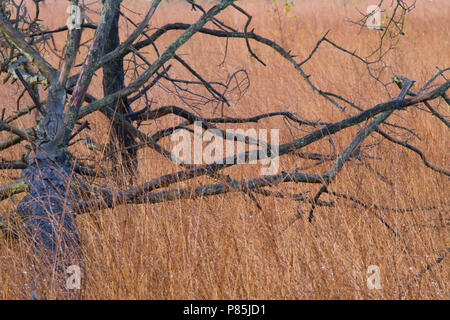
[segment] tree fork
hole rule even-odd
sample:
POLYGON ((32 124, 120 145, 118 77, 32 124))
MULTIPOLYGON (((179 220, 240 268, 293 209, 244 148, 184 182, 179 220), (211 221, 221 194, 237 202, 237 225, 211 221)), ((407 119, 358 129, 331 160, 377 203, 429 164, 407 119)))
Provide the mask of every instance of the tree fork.
MULTIPOLYGON (((29 189, 27 194, 20 202, 17 208, 18 215, 26 217, 23 226, 30 236, 33 245, 31 251, 33 257, 39 257, 43 264, 45 270, 51 273, 55 272, 58 280, 65 276, 66 269, 70 264, 81 265, 81 252, 79 244, 79 233, 75 220, 74 204, 80 201, 80 195, 72 189, 73 172, 72 167, 72 157, 67 148, 80 105, 83 100, 94 72, 92 66, 103 53, 105 40, 110 31, 111 22, 120 4, 120 0, 105 0, 97 30, 70 102, 66 106, 66 84, 68 76, 78 50, 81 30, 77 29, 71 30, 67 39, 65 55, 61 72, 55 71, 49 63, 45 61, 39 53, 26 42, 17 30, 12 27, 11 23, 0 14, 0 30, 27 59, 34 64, 51 83, 44 115, 35 130, 36 135, 32 142, 35 155, 30 161, 30 165, 22 171, 21 175, 29 189)), ((35 285, 41 282, 42 274, 37 272, 33 281, 35 285)), ((62 282, 58 281, 58 286, 62 289, 62 282)), ((78 1, 74 0, 71 4, 78 5, 78 1)))

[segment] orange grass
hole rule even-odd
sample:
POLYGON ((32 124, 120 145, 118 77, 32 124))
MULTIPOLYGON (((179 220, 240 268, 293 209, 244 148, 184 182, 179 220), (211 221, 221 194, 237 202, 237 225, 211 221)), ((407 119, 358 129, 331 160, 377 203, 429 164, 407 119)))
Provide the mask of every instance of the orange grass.
MULTIPOLYGON (((366 153, 384 160, 367 160, 376 170, 390 179, 394 186, 386 184, 357 162, 348 162, 329 190, 347 194, 365 202, 415 209, 411 212, 371 211, 352 206, 351 202, 323 195, 322 200, 337 200, 335 208, 317 208, 311 225, 304 216, 284 231, 280 233, 299 210, 307 214, 311 205, 286 199, 265 198, 255 194, 264 211, 259 210, 247 194, 239 193, 215 196, 199 200, 179 200, 160 204, 122 206, 93 215, 81 215, 77 220, 82 236, 84 259, 81 299, 449 299, 448 257, 414 280, 415 276, 449 247, 449 179, 425 167, 418 155, 384 141, 379 147, 363 148, 366 153), (381 272, 381 290, 369 290, 366 285, 368 265, 378 265, 381 272), (374 212, 385 220, 401 237, 396 237, 375 217, 374 212), (439 210, 426 211, 419 208, 438 204, 439 210)), ((230 116, 249 116, 271 111, 288 110, 313 120, 336 121, 345 116, 313 92, 290 65, 269 48, 253 43, 254 50, 268 65, 264 67, 250 57, 243 40, 230 40, 225 64, 219 67, 225 51, 225 40, 198 35, 180 49, 179 54, 209 80, 222 79, 235 70, 246 67, 250 75, 251 87, 245 96, 223 111, 230 116)), ((377 43, 375 31, 363 30, 359 35, 357 28, 344 21, 346 17, 357 18, 355 6, 364 11, 368 1, 342 1, 295 1, 293 12, 276 14, 271 1, 239 1, 253 16, 252 26, 256 32, 283 44, 302 60, 325 31, 330 30, 329 38, 353 51, 364 54, 377 43)), ((397 49, 386 58, 394 73, 416 80, 416 91, 436 72, 435 66, 449 67, 449 2, 445 0, 428 1, 418 0, 417 7, 407 18, 406 32, 397 49)), ((325 45, 304 68, 318 88, 342 94, 367 109, 387 99, 383 87, 368 78, 366 70, 358 62, 325 45)), ((410 141, 423 150, 433 164, 448 169, 449 141, 448 128, 428 114, 411 108, 397 113, 389 121, 415 129, 422 139, 410 141)), ((30 298, 24 287, 32 277, 26 270, 33 259, 26 254, 27 243, 0 239, 0 299, 30 298)), ((139 151, 139 183, 179 169, 151 149, 139 151)), ((192 22, 199 16, 186 4, 164 2, 151 22, 156 27, 171 22, 192 22)), ((278 117, 251 126, 259 128, 279 128, 281 144, 306 133, 302 128, 290 128, 278 117)), ((43 8, 44 23, 55 28, 66 23, 65 4, 61 1, 43 8)), ((101 142, 106 142, 109 128, 102 114, 93 114, 89 119, 93 130, 85 133, 101 142)), ((21 87, 2 85, 0 89, 1 106, 14 111, 21 87)), ((258 166, 240 165, 223 171, 236 179, 258 176, 258 166)), ((280 158, 281 171, 308 166, 314 162, 290 155, 280 158)), ((157 105, 181 104, 177 98, 158 87, 150 93, 157 105)), ((286 184, 273 190, 299 193, 308 189, 312 197, 319 187, 299 184, 286 184)), ((333 136, 338 151, 342 151, 357 130, 351 129, 333 136)), ((244 26, 245 18, 229 10, 219 17, 235 27, 244 26)), ((174 116, 143 127, 150 132, 179 120, 174 116)), ((125 1, 125 6, 137 12, 143 12, 149 1, 125 1)), ((332 152, 330 144, 323 142, 306 147, 303 151, 332 152)), ((100 71, 88 92, 98 97, 102 96, 100 71)), ((194 186, 204 183, 215 183, 211 178, 201 177, 177 186, 194 186)), ((20 157, 22 148, 16 147, 0 156, 10 159, 20 157)), ((16 205, 21 197, 16 197, 15 204, 8 200, 0 203, 0 212, 5 212, 16 205)), ((173 32, 160 39, 162 49, 181 32, 173 32)), ((203 116, 218 116, 209 105, 198 111, 203 116)), ((328 163, 305 172, 323 173, 332 164, 328 163)), ((186 76, 185 71, 174 61, 173 75, 186 76)), ((88 153, 81 144, 71 150, 80 157, 88 153)), ((380 141, 380 137, 375 134, 365 142, 366 146, 380 141)), ((29 119, 14 122, 19 127, 32 125, 29 119)), ((448 116, 449 108, 442 102, 438 109, 448 116)), ((50 299, 58 294, 50 287, 45 290, 50 299)), ((56 36, 60 48, 64 43, 64 34, 56 36)), ((59 61, 49 53, 47 57, 56 67, 59 61)), ((152 50, 147 48, 147 59, 154 59, 152 50)), ((28 105, 31 101, 25 96, 20 106, 28 105)), ((0 184, 9 181, 8 177, 0 176, 0 184)), ((390 86, 391 94, 396 96, 398 89, 390 86)), ((87 40, 93 33, 88 31, 84 36, 87 40)), ((163 144, 170 149, 170 138, 163 144)), ((122 39, 127 35, 123 24, 122 39)), ((381 76, 385 79, 391 75, 387 72, 381 76)), ((132 17, 137 17, 130 11, 124 10, 132 17)))

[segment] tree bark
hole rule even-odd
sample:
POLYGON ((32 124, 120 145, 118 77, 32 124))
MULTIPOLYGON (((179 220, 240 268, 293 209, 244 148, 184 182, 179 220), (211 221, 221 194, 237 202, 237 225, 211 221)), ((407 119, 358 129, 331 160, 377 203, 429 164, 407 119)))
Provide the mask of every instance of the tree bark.
MULTIPOLYGON (((133 178, 136 172, 138 163, 137 158, 136 140, 132 134, 126 130, 124 126, 113 122, 109 142, 109 150, 113 165, 114 178, 120 185, 132 184, 133 178)), ((118 91, 124 88, 124 80, 123 57, 118 57, 104 64, 103 69, 103 89, 105 97, 118 91)), ((109 34, 105 41, 104 54, 111 52, 118 47, 120 43, 119 32, 119 8, 115 13, 109 34)), ((127 97, 121 97, 114 102, 110 107, 120 114, 125 114, 132 111, 129 105, 127 97)))
POLYGON ((36 134, 38 138, 35 142, 36 154, 30 165, 22 171, 21 176, 29 187, 29 192, 20 202, 17 208, 19 215, 26 217, 23 225, 25 230, 30 236, 33 243, 31 251, 32 255, 39 259, 40 268, 35 266, 38 275, 34 278, 32 286, 39 286, 41 279, 45 279, 42 272, 48 272, 56 276, 58 287, 64 292, 64 283, 63 279, 66 275, 67 267, 71 265, 81 266, 80 236, 75 220, 75 214, 73 208, 73 203, 81 201, 79 195, 72 191, 72 185, 73 171, 67 146, 55 138, 59 128, 63 122, 63 110, 66 96, 64 88, 55 83, 50 89, 46 115, 40 120, 36 134))
POLYGON ((35 253, 49 266, 59 274, 63 274, 68 266, 74 264, 80 265, 81 257, 79 246, 79 233, 76 225, 72 202, 79 202, 79 197, 70 189, 72 177, 72 171, 65 155, 56 161, 49 159, 35 159, 34 163, 21 172, 29 187, 29 192, 18 205, 18 212, 28 217, 24 223, 25 230, 29 233, 34 244, 35 253))

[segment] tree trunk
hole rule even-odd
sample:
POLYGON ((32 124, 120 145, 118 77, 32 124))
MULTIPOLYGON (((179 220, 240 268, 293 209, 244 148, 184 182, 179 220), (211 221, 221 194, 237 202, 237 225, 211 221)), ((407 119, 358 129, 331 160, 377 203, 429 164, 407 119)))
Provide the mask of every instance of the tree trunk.
MULTIPOLYGON (((133 135, 128 132, 123 126, 113 123, 112 125, 109 143, 114 175, 115 181, 122 185, 131 184, 137 169, 137 156, 136 141, 133 135)), ((112 94, 124 88, 124 79, 123 58, 119 57, 103 65, 103 86, 104 96, 112 94)), ((105 41, 104 50, 104 55, 113 50, 120 44, 119 33, 119 9, 115 13, 109 34, 105 41)), ((114 104, 109 106, 119 114, 125 114, 132 111, 129 105, 126 97, 117 100, 114 104)))
POLYGON ((29 193, 22 200, 18 206, 17 210, 28 217, 24 223, 25 230, 31 235, 37 254, 47 260, 43 262, 52 266, 58 273, 65 272, 65 268, 72 264, 79 264, 80 260, 79 245, 79 233, 76 226, 72 203, 80 198, 71 190, 72 171, 66 159, 36 159, 33 164, 23 170, 22 175, 29 186, 29 193))
MULTIPOLYGON (((63 122, 63 112, 66 94, 64 88, 57 84, 53 84, 50 88, 45 116, 40 120, 36 134, 38 138, 35 143, 36 155, 29 166, 21 172, 21 176, 29 186, 29 193, 22 199, 17 208, 19 214, 25 216, 24 227, 31 237, 33 243, 32 254, 39 260, 44 272, 56 273, 59 288, 64 290, 62 281, 66 274, 67 267, 71 265, 77 265, 81 268, 81 255, 79 243, 79 232, 77 228, 72 204, 80 201, 80 197, 71 189, 73 173, 70 161, 70 155, 65 144, 57 137, 57 133, 63 122)), ((35 285, 46 280, 42 273, 38 273, 33 281, 35 285)))

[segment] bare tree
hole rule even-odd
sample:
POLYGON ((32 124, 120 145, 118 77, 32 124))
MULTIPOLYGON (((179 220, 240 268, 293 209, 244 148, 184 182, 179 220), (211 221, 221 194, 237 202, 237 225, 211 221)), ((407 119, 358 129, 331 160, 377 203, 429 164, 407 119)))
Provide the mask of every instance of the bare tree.
MULTIPOLYGON (((21 142, 26 142, 21 159, 2 159, 0 169, 21 170, 20 178, 0 187, 0 201, 21 193, 27 193, 17 206, 0 220, 0 226, 4 232, 11 232, 11 221, 20 220, 34 243, 36 252, 58 270, 81 259, 78 230, 74 218, 78 214, 129 204, 154 203, 186 198, 198 198, 232 192, 244 192, 258 205, 254 193, 271 197, 289 198, 310 204, 309 221, 313 221, 315 207, 334 205, 319 199, 324 192, 345 199, 343 194, 330 192, 328 188, 348 160, 364 159, 361 147, 368 136, 374 133, 419 155, 425 166, 448 177, 450 172, 429 162, 420 149, 386 132, 383 126, 394 126, 387 121, 393 113, 423 104, 436 118, 449 126, 447 118, 431 105, 431 101, 441 98, 449 104, 447 93, 450 83, 445 77, 446 69, 439 70, 417 93, 412 90, 413 80, 398 76, 384 86, 395 84, 401 89, 398 95, 369 108, 362 108, 347 98, 317 87, 303 69, 321 46, 328 45, 351 56, 365 67, 375 82, 382 82, 376 71, 383 67, 383 57, 391 50, 402 33, 405 15, 415 6, 402 0, 395 0, 392 5, 392 14, 380 34, 379 46, 367 57, 362 57, 333 42, 326 33, 302 61, 275 42, 250 30, 252 16, 237 4, 237 0, 218 0, 207 9, 194 0, 185 0, 191 7, 202 14, 195 23, 189 24, 178 22, 165 25, 152 32, 148 26, 161 1, 153 0, 143 20, 137 24, 120 10, 122 0, 103 0, 98 23, 93 24, 86 20, 77 27, 48 30, 38 23, 40 1, 33 1, 35 16, 30 15, 24 1, 4 0, 0 2, 1 70, 9 81, 19 81, 33 100, 32 106, 14 111, 3 109, 0 121, 0 130, 11 134, 0 143, 2 153, 21 142), (84 118, 95 112, 102 112, 111 122, 113 128, 108 149, 116 169, 119 161, 131 176, 137 172, 137 151, 149 147, 172 161, 177 158, 160 144, 160 140, 179 130, 192 131, 193 123, 200 123, 203 129, 219 129, 218 124, 249 123, 272 117, 284 117, 287 121, 310 128, 309 133, 284 144, 268 146, 270 150, 278 150, 277 154, 268 153, 268 157, 290 154, 320 162, 331 162, 330 169, 322 174, 310 174, 294 170, 238 181, 220 171, 237 163, 238 158, 248 159, 258 154, 258 150, 235 154, 232 158, 203 165, 194 165, 177 162, 181 171, 159 177, 139 185, 133 185, 133 179, 124 178, 118 168, 111 174, 123 188, 118 190, 91 185, 82 177, 99 175, 105 178, 109 173, 75 158, 68 147, 80 141, 77 136, 90 125, 84 118), (251 56, 264 65, 270 62, 256 55, 252 47, 256 45, 268 46, 283 59, 287 60, 314 92, 346 115, 345 120, 329 123, 308 120, 298 114, 285 111, 261 114, 248 118, 234 118, 226 115, 223 107, 228 104, 230 93, 244 93, 249 84, 246 70, 238 70, 225 82, 208 80, 176 53, 196 34, 244 41, 251 56), (223 110, 218 118, 203 118, 188 108, 171 105, 153 109, 150 96, 153 85, 161 81, 168 82, 185 106, 212 105, 223 110), (342 153, 325 154, 302 152, 303 148, 319 141, 324 141, 339 132, 356 126, 360 129, 342 153), (61 32, 68 34, 59 69, 43 59, 42 50, 56 50, 52 44, 52 35, 61 32), (314 197, 308 197, 304 193, 290 194, 271 191, 270 187, 287 182, 321 185, 314 197), (88 28, 96 30, 80 72, 70 77, 79 50, 82 31, 88 28), (145 133, 137 124, 174 114, 183 120, 178 125, 145 133), (241 30, 236 30, 217 18, 223 10, 233 10, 247 19, 241 30), (204 175, 212 177, 218 183, 188 188, 168 188, 173 184, 204 175), (87 93, 93 76, 101 67, 103 71, 104 98, 96 98, 87 93), (29 115, 34 109, 37 113, 36 126, 21 129, 14 124, 15 120, 29 115), (171 77, 172 60, 190 73, 195 80, 171 77), (160 36, 175 30, 184 31, 170 45, 161 50, 160 36), (121 44, 119 38, 119 18, 135 28, 121 44), (126 86, 123 58, 131 55, 133 80, 126 86), (141 53, 146 48, 154 49, 158 57, 151 62, 141 53), (132 106, 138 101, 145 101, 146 106, 138 111, 132 106), (39 96, 39 87, 49 89, 45 100, 39 96), (440 85, 430 88, 440 77, 445 79, 440 85)), ((369 207, 375 210, 408 210, 364 204, 357 199, 348 198, 357 205, 369 207)), ((68 3, 83 10, 89 10, 80 0, 72 0, 68 3)), ((245 137, 245 143, 261 146, 264 142, 245 137)), ((363 27, 370 16, 362 13, 361 20, 355 22, 363 27)), ((86 138, 87 146, 95 149, 96 142, 86 138)), ((411 132, 411 128, 399 128, 411 132)))

